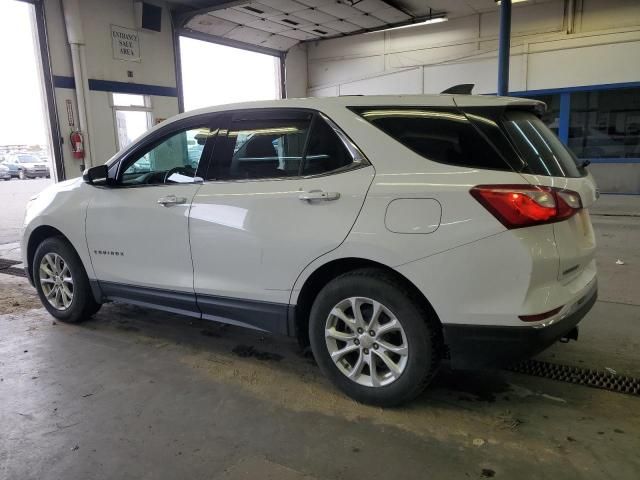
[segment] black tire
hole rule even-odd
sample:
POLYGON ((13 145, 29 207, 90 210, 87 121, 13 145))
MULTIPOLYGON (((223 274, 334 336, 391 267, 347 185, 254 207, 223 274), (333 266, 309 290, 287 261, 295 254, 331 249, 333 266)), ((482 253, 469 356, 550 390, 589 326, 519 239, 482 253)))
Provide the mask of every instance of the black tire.
POLYGON ((309 331, 311 347, 315 358, 322 372, 343 392, 359 402, 385 407, 397 406, 413 399, 425 389, 437 371, 442 355, 442 336, 440 323, 430 309, 424 307, 406 286, 393 275, 380 269, 370 268, 352 271, 337 277, 326 285, 317 296, 311 309, 309 331), (395 315, 405 332, 409 351, 408 358, 405 368, 397 379, 388 385, 375 387, 358 384, 340 371, 331 358, 325 339, 325 329, 327 320, 332 309, 339 303, 350 297, 366 297, 382 303, 395 315))
POLYGON ((53 317, 61 321, 72 323, 76 323, 87 319, 97 312, 101 306, 94 298, 86 272, 79 257, 71 245, 63 237, 51 237, 46 239, 37 247, 34 257, 32 266, 33 278, 38 294, 43 305, 53 317), (62 257, 68 266, 73 280, 73 297, 68 308, 61 310, 56 309, 47 299, 40 281, 40 265, 43 257, 51 252, 62 257))

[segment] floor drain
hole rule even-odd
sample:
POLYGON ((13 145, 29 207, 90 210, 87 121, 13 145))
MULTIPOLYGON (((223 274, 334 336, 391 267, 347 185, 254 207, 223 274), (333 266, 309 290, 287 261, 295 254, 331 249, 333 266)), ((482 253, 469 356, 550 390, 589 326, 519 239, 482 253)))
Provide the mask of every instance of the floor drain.
POLYGON ((560 381, 576 384, 622 393, 633 395, 640 395, 640 378, 636 378, 622 375, 613 374, 608 372, 585 368, 558 364, 535 360, 527 360, 509 367, 508 370, 519 373, 560 381))

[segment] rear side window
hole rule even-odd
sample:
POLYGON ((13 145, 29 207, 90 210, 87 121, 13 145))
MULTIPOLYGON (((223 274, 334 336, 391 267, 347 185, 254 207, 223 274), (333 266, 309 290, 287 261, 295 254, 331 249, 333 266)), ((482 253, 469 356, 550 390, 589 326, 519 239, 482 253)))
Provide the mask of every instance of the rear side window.
POLYGON ((233 146, 231 162, 226 171, 221 172, 221 179, 259 179, 297 176, 302 158, 311 120, 310 115, 301 118, 297 117, 269 120, 254 120, 233 122, 232 126, 228 133, 228 140, 233 146))
POLYGON ((277 179, 317 175, 339 171, 354 164, 353 157, 339 136, 320 114, 307 111, 284 110, 278 111, 240 112, 231 119, 227 135, 220 140, 220 146, 214 149, 214 168, 209 171, 206 179, 217 180, 234 180, 277 179))
POLYGON ((508 110, 504 117, 503 126, 522 159, 526 164, 522 172, 540 175, 562 177, 580 177, 587 173, 577 165, 577 161, 572 152, 564 146, 557 136, 546 126, 540 118, 528 111, 508 110))
POLYGON ((347 166, 353 162, 352 157, 334 131, 320 116, 316 116, 314 120, 308 145, 301 173, 304 176, 321 174, 340 169, 347 166))
POLYGON ((453 109, 412 108, 387 108, 377 107, 355 110, 358 114, 400 143, 427 159, 440 163, 486 169, 511 170, 509 165, 483 137, 463 113, 453 109))

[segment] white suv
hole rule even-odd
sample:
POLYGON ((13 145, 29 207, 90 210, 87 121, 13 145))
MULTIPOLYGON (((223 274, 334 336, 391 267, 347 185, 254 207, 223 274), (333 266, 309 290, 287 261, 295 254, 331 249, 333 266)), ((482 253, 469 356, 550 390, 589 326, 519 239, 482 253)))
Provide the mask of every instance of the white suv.
POLYGON ((537 116, 545 105, 532 100, 458 95, 429 96, 350 97, 263 102, 197 110, 163 122, 105 164, 86 170, 84 178, 63 182, 46 189, 28 204, 22 248, 28 273, 48 311, 58 319, 75 322, 93 315, 104 301, 116 300, 297 337, 303 346, 309 344, 321 369, 340 389, 359 401, 390 406, 412 399, 428 384, 442 359, 449 359, 454 367, 509 361, 534 354, 562 337, 576 337, 576 325, 596 301, 595 240, 587 208, 596 200, 596 189, 592 178, 537 116))

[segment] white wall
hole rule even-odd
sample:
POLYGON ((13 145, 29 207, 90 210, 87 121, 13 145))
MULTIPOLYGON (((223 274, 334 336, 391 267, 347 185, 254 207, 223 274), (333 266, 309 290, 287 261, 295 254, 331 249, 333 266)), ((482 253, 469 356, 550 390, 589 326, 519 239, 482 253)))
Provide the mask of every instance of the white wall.
MULTIPOLYGON (((497 40, 499 28, 499 10, 497 6, 495 11, 466 17, 452 18, 447 22, 386 32, 372 33, 317 42, 308 45, 308 93, 312 96, 356 94, 436 93, 458 83, 476 83, 475 93, 495 93, 497 85, 497 40)), ((520 91, 583 85, 640 81, 640 0, 577 0, 578 8, 573 33, 567 33, 568 27, 564 0, 552 0, 542 3, 513 5, 510 91, 520 91)))
MULTIPOLYGON (((163 8, 162 32, 140 31, 140 62, 117 60, 113 58, 110 25, 115 25, 135 29, 133 0, 81 0, 80 11, 84 31, 88 79, 125 82, 175 88, 176 84, 170 13, 165 2, 153 1, 163 8), (133 72, 133 78, 128 77, 127 71, 133 72)), ((116 153, 116 140, 112 109, 109 102, 109 92, 91 90, 89 95, 90 121, 93 131, 92 140, 94 164, 102 163, 116 153)), ((73 77, 69 46, 67 40, 60 0, 44 0, 52 71, 55 76, 73 77)), ((80 162, 72 158, 68 138, 70 131, 68 126, 65 100, 72 100, 77 126, 77 108, 74 90, 66 88, 55 88, 55 95, 62 135, 64 139, 63 152, 67 179, 80 175, 80 162)), ((151 96, 151 102, 154 118, 166 118, 178 113, 178 98, 169 96, 151 96)))

